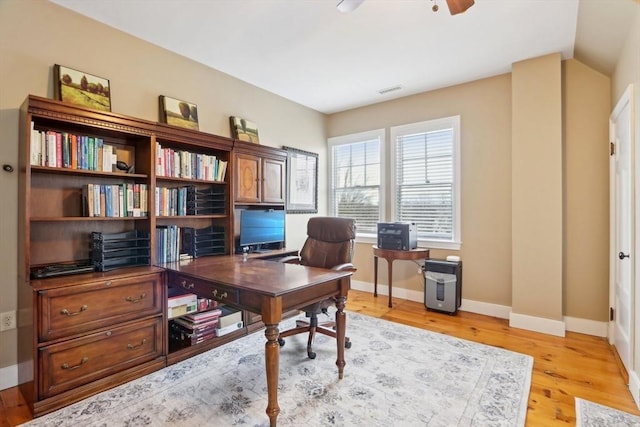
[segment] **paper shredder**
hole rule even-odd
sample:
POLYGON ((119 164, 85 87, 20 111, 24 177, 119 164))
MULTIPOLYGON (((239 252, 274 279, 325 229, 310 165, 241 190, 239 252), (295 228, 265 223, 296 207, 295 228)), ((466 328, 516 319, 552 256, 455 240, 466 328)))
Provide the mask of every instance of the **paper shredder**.
POLYGON ((452 314, 456 313, 461 304, 462 270, 462 261, 448 261, 444 260, 426 259, 424 267, 425 286, 424 299, 426 309, 452 314))

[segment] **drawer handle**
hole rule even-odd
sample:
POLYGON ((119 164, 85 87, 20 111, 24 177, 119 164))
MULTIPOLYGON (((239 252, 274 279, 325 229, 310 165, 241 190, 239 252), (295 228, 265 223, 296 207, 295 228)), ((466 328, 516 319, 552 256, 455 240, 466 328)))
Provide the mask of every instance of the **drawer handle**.
POLYGON ((137 303, 141 301, 142 299, 146 297, 146 293, 142 293, 138 299, 134 299, 134 298, 130 296, 126 297, 126 301, 128 302, 137 303))
POLYGON ((194 287, 194 282, 187 284, 186 280, 182 280, 181 285, 184 289, 193 289, 194 287))
POLYGON ((88 306, 87 305, 83 305, 78 312, 71 313, 66 309, 62 309, 61 312, 62 315, 71 316, 75 316, 87 310, 88 308, 88 306))
POLYGON ((70 366, 66 363, 62 364, 61 367, 62 369, 67 370, 73 370, 78 368, 87 362, 88 362, 89 358, 87 357, 83 357, 79 364, 72 366, 70 366))
POLYGON ((215 288, 212 292, 213 296, 216 298, 223 299, 225 299, 229 296, 228 295, 226 291, 222 293, 222 294, 218 296, 218 290, 216 289, 215 288))
POLYGON ((141 347, 145 344, 147 340, 145 339, 143 339, 139 345, 137 345, 127 344, 127 349, 131 350, 136 349, 141 347))

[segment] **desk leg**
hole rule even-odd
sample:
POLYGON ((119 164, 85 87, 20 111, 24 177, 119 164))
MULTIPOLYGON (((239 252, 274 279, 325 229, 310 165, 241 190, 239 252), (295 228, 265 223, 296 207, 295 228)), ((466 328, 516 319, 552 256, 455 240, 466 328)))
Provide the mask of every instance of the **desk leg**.
POLYGON ((345 344, 346 318, 346 314, 344 311, 346 301, 346 297, 342 296, 336 298, 336 306, 337 310, 335 315, 337 346, 337 357, 336 364, 338 368, 339 379, 343 378, 344 367, 346 364, 344 356, 345 344))
POLYGON ((266 412, 269 417, 271 427, 276 427, 276 420, 280 410, 277 400, 278 381, 279 373, 279 346, 277 339, 279 335, 278 324, 266 324, 265 335, 267 339, 265 347, 266 372, 268 392, 268 404, 266 412))
POLYGON ((374 297, 377 297, 377 287, 378 283, 377 279, 378 275, 378 257, 374 255, 374 297))
POLYGON ((388 307, 391 308, 392 306, 392 276, 393 278, 392 270, 393 260, 391 259, 387 259, 388 263, 388 280, 389 298, 388 307))

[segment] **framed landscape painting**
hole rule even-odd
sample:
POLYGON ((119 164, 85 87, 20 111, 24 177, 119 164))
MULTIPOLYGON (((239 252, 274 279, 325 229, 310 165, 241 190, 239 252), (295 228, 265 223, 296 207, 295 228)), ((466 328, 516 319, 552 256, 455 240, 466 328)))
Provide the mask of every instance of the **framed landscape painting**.
POLYGON ((105 111, 111 111, 110 86, 107 79, 60 65, 54 64, 54 95, 55 99, 65 102, 105 111))
POLYGON ((196 130, 199 130, 197 105, 162 95, 159 96, 160 111, 160 122, 175 126, 196 130))
POLYGON ((255 143, 259 143, 259 138, 257 126, 256 124, 252 122, 242 118, 234 116, 230 116, 230 120, 231 132, 232 138, 236 139, 255 143))

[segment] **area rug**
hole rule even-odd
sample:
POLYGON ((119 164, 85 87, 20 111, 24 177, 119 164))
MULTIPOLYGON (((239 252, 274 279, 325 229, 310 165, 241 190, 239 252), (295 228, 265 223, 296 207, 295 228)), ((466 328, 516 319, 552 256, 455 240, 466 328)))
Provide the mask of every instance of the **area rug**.
MULTIPOLYGON (((289 336, 280 351, 279 404, 281 411, 277 421, 279 426, 431 426, 435 427, 468 426, 524 426, 533 364, 533 357, 355 313, 349 312, 347 316, 347 331, 353 345, 345 351, 347 363, 342 381, 337 376, 335 340, 320 335, 313 345, 318 357, 312 361, 306 357, 306 335, 289 336)), ((29 422, 27 426, 211 426, 266 426, 270 423, 266 414, 267 398, 264 353, 265 334, 257 332, 249 336, 217 348, 29 422)), ((282 328, 293 327, 294 318, 281 323, 282 328)))
POLYGON ((576 397, 575 399, 576 409, 576 427, 640 427, 640 416, 634 415, 576 397))

